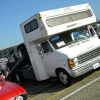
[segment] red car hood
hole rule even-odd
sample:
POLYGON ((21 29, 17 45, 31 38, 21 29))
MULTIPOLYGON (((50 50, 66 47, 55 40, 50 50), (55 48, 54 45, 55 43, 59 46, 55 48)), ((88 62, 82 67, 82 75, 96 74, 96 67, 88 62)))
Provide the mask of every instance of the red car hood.
POLYGON ((0 100, 8 100, 14 97, 16 97, 16 96, 26 92, 25 89, 18 85, 14 83, 5 81, 5 82, 0 83, 0 100))

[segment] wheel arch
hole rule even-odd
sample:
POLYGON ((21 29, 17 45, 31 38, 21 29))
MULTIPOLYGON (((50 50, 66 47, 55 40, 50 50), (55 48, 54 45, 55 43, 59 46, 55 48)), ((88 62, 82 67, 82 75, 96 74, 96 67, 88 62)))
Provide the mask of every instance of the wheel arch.
POLYGON ((58 77, 58 72, 62 70, 66 71, 66 73, 70 76, 71 76, 64 68, 58 67, 60 68, 56 68, 55 72, 58 77))

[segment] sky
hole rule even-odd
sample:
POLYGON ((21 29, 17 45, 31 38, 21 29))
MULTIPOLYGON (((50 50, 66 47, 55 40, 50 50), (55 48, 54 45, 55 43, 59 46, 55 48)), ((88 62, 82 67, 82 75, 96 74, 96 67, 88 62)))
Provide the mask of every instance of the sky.
POLYGON ((24 42, 22 34, 21 35, 20 24, 22 23, 29 18, 35 14, 41 11, 51 10, 59 8, 71 6, 87 3, 89 3, 97 18, 100 18, 100 0, 0 0, 0 38, 1 36, 0 41, 0 49, 8 48, 9 47, 20 44, 20 43, 24 42))

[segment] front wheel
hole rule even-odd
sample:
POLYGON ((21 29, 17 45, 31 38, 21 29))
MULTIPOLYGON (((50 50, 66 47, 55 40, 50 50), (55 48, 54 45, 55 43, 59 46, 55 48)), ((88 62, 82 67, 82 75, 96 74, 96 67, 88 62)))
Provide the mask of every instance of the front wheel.
POLYGON ((59 70, 57 73, 57 75, 61 83, 65 86, 70 86, 71 84, 71 78, 65 70, 59 70))

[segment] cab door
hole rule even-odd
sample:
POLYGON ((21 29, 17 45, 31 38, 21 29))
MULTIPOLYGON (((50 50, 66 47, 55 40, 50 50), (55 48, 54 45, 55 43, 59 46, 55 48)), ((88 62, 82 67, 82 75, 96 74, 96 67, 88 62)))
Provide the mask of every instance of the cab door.
POLYGON ((41 60, 45 70, 48 76, 49 74, 50 76, 53 75, 54 77, 55 71, 55 67, 58 65, 55 53, 55 51, 53 50, 48 42, 49 41, 43 41, 45 42, 41 42, 42 52, 43 53, 39 56, 41 56, 41 60))

